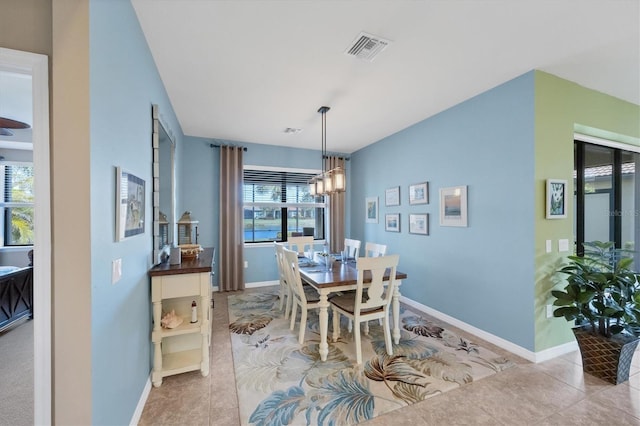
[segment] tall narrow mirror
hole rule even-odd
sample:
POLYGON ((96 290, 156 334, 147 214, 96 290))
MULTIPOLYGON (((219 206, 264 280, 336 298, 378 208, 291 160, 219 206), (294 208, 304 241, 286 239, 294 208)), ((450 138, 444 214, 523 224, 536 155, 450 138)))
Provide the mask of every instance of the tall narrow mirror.
POLYGON ((173 242, 175 218, 175 141, 171 131, 160 115, 157 105, 152 105, 153 125, 153 135, 152 139, 153 147, 153 228, 153 258, 155 263, 160 261, 159 254, 162 247, 173 242))

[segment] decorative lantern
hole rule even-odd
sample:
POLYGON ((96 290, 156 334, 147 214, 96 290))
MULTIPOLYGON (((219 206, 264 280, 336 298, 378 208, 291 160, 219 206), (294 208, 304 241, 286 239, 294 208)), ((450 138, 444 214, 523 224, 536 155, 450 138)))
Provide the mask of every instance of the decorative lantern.
POLYGON ((169 245, 169 223, 165 214, 159 211, 159 245, 158 249, 161 249, 167 245, 169 245))
POLYGON ((177 223, 178 227, 178 245, 193 244, 197 244, 198 235, 197 228, 198 221, 194 219, 189 211, 185 211, 185 212, 182 216, 177 223))

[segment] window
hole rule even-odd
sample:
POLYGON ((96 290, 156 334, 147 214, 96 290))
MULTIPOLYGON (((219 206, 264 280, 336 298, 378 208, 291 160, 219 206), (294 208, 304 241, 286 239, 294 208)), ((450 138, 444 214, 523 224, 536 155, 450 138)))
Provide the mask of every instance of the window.
POLYGON ((637 195, 640 182, 636 170, 640 163, 640 154, 612 147, 592 144, 575 140, 575 155, 576 239, 576 253, 583 255, 583 241, 613 241, 618 248, 637 250, 639 246, 640 232, 637 225, 640 214, 640 199, 637 195))
POLYGON ((2 218, 3 246, 18 246, 33 245, 34 237, 34 225, 33 221, 34 215, 33 173, 33 165, 29 163, 5 163, 0 166, 2 173, 3 198, 0 204, 3 211, 2 218))
POLYGON ((307 182, 318 173, 281 169, 260 169, 254 168, 244 168, 243 196, 244 214, 244 242, 262 242, 285 241, 290 235, 313 235, 315 239, 325 239, 325 205, 321 197, 315 197, 310 195, 307 182))

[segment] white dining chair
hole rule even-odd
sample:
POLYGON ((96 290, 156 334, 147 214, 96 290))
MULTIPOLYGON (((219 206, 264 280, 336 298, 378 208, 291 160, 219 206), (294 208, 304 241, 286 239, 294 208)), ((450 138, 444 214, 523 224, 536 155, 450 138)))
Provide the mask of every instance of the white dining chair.
POLYGON ((383 244, 379 244, 370 242, 366 242, 365 245, 365 251, 364 256, 367 257, 374 257, 383 256, 385 255, 387 250, 387 246, 383 244))
POLYGON ((355 294, 349 293, 334 297, 329 300, 333 311, 333 342, 337 341, 340 335, 340 315, 343 315, 353 321, 354 338, 356 345, 357 364, 362 364, 362 354, 360 328, 360 323, 379 318, 383 321, 386 349, 388 356, 393 354, 389 321, 389 311, 392 297, 396 284, 395 278, 397 266, 399 262, 399 255, 361 258, 357 266, 358 274, 355 294), (370 271, 371 281, 367 288, 367 293, 364 297, 364 277, 365 271, 370 271), (389 278, 385 288, 384 274, 388 267, 390 271, 389 278))
POLYGON ((313 251, 314 240, 314 236, 290 236, 287 241, 288 245, 288 249, 296 251, 299 256, 304 256, 306 252, 313 251))
POLYGON ((284 258, 284 250, 286 249, 282 243, 274 242, 276 263, 278 268, 280 288, 279 290, 280 300, 280 304, 279 309, 282 311, 284 307, 284 316, 287 320, 292 304, 292 297, 291 290, 286 278, 284 266, 285 263, 284 258))
POLYGON ((352 258, 357 261, 359 254, 359 250, 361 246, 361 241, 359 240, 344 238, 344 249, 346 253, 348 259, 352 258))
POLYGON ((290 330, 294 330, 295 323, 297 315, 297 308, 300 307, 301 313, 299 337, 298 342, 303 345, 306 326, 308 311, 310 309, 318 308, 320 300, 317 291, 309 286, 303 286, 299 271, 298 258, 297 252, 292 250, 284 249, 283 251, 285 264, 284 265, 285 275, 290 287, 292 296, 292 302, 290 326, 290 330))

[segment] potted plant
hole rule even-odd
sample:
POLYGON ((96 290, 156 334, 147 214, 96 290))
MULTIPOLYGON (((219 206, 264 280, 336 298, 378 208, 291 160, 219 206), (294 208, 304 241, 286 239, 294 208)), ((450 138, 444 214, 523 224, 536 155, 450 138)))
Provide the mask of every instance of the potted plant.
POLYGON ((568 256, 569 263, 557 272, 567 276, 567 284, 563 290, 552 290, 552 294, 556 299, 553 304, 559 307, 554 310, 554 317, 563 317, 568 321, 575 321, 577 326, 573 330, 581 352, 584 371, 613 383, 618 384, 628 380, 630 364, 640 336, 640 274, 631 269, 633 261, 629 250, 616 249, 613 242, 584 242, 584 256, 568 256))

